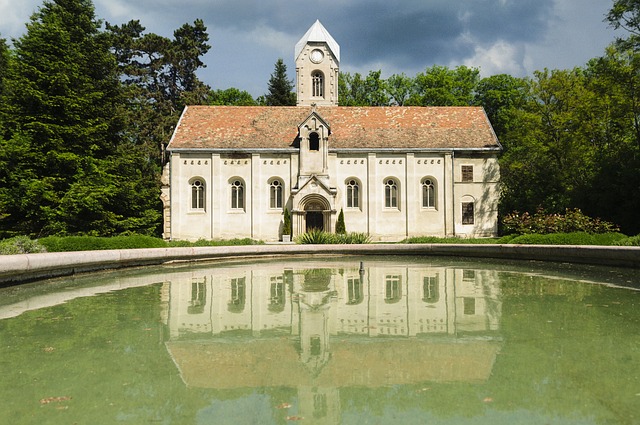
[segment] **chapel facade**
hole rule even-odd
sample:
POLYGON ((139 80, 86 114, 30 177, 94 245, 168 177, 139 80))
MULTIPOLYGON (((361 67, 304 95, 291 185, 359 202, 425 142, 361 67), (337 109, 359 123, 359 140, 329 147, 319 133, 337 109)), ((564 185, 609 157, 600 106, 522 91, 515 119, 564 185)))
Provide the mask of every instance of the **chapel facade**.
POLYGON ((368 233, 374 241, 397 241, 414 236, 488 237, 497 235, 497 222, 499 171, 497 156, 502 149, 482 107, 343 107, 338 105, 339 45, 317 20, 295 47, 297 107, 189 106, 185 108, 167 148, 170 159, 163 174, 164 238, 180 240, 247 238, 268 241, 282 241, 284 208, 291 212, 292 238, 314 228, 334 233, 339 212, 343 211, 347 231, 368 233))

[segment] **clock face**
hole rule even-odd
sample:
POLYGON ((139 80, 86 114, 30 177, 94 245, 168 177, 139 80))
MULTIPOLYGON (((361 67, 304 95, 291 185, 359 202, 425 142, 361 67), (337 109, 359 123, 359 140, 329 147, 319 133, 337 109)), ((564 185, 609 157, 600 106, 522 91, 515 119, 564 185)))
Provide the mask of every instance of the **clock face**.
POLYGON ((310 55, 310 60, 314 63, 320 63, 323 59, 324 55, 322 51, 318 49, 316 49, 312 51, 310 55))

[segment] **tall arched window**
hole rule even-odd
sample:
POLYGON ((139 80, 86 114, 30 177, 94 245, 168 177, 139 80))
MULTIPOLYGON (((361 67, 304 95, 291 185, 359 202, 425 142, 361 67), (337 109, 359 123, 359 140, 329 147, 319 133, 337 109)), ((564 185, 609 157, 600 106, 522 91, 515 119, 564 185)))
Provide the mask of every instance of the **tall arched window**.
POLYGON ((240 180, 232 180, 231 185, 231 209, 244 209, 244 183, 240 180))
POLYGON ((473 225, 474 223, 474 202, 462 202, 462 224, 465 225, 473 225))
POLYGON ((360 196, 359 183, 354 179, 349 179, 346 183, 346 204, 347 208, 360 208, 360 202, 359 198, 360 196))
POLYGON ((312 96, 317 97, 324 97, 324 77, 321 71, 316 71, 312 73, 312 96))
POLYGON ((423 296, 422 300, 426 303, 436 303, 439 299, 439 290, 438 275, 432 276, 424 277, 423 282, 423 296))
POLYGON ((320 147, 320 139, 318 133, 313 132, 309 134, 309 150, 314 151, 319 151, 320 147))
POLYGON ((204 209, 205 201, 205 190, 204 182, 199 179, 194 179, 191 183, 191 209, 204 209))
POLYGON ((436 208, 436 189, 435 184, 433 179, 429 178, 425 178, 422 182, 422 208, 436 208))
POLYGON ((385 208, 398 208, 398 186, 395 180, 391 179, 387 179, 385 182, 385 208))
POLYGON ((273 179, 270 184, 270 208, 275 209, 281 209, 283 206, 283 183, 277 179, 273 179))
POLYGON ((385 303, 394 303, 399 302, 402 296, 401 276, 399 275, 385 275, 385 303))

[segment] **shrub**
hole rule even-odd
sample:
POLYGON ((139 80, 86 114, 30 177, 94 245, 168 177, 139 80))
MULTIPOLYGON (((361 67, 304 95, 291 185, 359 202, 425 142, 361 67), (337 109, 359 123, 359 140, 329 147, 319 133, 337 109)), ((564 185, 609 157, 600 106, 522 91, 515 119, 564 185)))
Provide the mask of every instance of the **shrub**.
POLYGON ((624 239, 621 239, 613 243, 613 245, 618 246, 640 246, 640 235, 636 235, 636 236, 629 237, 624 239))
POLYGON ((583 214, 580 209, 566 209, 565 214, 547 214, 540 208, 533 216, 527 212, 522 214, 515 212, 509 214, 503 218, 502 222, 506 233, 527 234, 533 233, 538 234, 565 233, 583 232, 600 234, 605 233, 619 232, 618 226, 612 223, 601 220, 597 218, 594 219, 583 214))
POLYGON ((263 244, 263 242, 254 240, 249 238, 244 238, 240 239, 218 240, 210 240, 200 239, 193 243, 187 242, 187 245, 182 246, 194 246, 198 247, 207 246, 229 246, 252 245, 263 244))
POLYGON ((336 225, 336 234, 346 234, 346 226, 344 220, 344 216, 342 208, 339 213, 336 225))
POLYGON ((537 234, 527 234, 518 236, 512 239, 509 243, 514 244, 537 244, 560 245, 612 245, 617 241, 628 239, 625 235, 618 233, 614 233, 596 234, 584 232, 573 232, 571 233, 537 234))
POLYGON ((513 236, 498 238, 500 239, 492 238, 471 238, 449 237, 421 236, 419 237, 413 237, 405 239, 400 243, 415 244, 493 244, 508 243, 504 241, 511 239, 513 236))
POLYGON ((46 247, 49 252, 63 252, 76 251, 99 250, 124 249, 147 248, 157 248, 166 247, 166 242, 159 238, 141 235, 130 235, 128 236, 102 237, 90 236, 67 236, 63 237, 57 236, 51 236, 40 239, 40 242, 46 247))
POLYGON ((32 240, 26 236, 18 236, 0 241, 0 255, 11 255, 46 252, 46 247, 36 240, 32 240))
POLYGON ((290 214, 288 208, 285 208, 284 213, 282 234, 285 235, 291 235, 291 221, 290 214))
POLYGON ((359 232, 352 232, 350 233, 336 234, 336 242, 334 243, 341 244, 367 244, 371 242, 371 238, 368 234, 359 232))
POLYGON ((295 242, 301 244, 330 244, 335 243, 335 235, 318 229, 313 229, 303 234, 299 235, 295 238, 295 242))
POLYGON ((301 244, 361 244, 370 243, 370 237, 368 234, 355 232, 342 234, 335 234, 316 229, 313 229, 305 233, 296 237, 294 242, 301 244))

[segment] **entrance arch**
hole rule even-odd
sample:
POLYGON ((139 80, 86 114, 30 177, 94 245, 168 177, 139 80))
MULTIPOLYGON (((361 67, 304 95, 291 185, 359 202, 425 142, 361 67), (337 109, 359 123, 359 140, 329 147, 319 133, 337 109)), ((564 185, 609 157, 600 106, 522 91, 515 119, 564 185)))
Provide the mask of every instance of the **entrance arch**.
POLYGON ((331 219, 333 211, 332 211, 330 203, 325 197, 319 194, 309 194, 300 201, 298 229, 300 234, 310 231, 311 229, 315 229, 327 232, 331 232, 331 219))
POLYGON ((313 229, 324 231, 324 219, 323 210, 322 206, 316 203, 311 203, 305 207, 306 229, 307 233, 308 232, 313 229))

